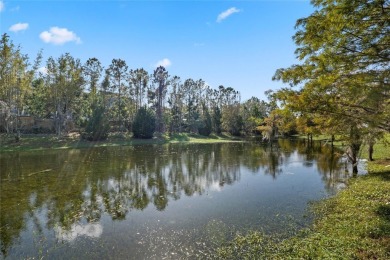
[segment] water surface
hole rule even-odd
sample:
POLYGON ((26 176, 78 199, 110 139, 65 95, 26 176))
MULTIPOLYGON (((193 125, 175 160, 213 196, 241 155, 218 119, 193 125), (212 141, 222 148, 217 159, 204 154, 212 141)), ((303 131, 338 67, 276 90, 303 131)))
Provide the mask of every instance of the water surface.
POLYGON ((0 154, 0 232, 1 257, 13 259, 28 258, 65 258, 94 259, 98 258, 129 259, 174 259, 197 258, 213 253, 214 249, 230 239, 237 233, 244 233, 251 229, 261 230, 271 234, 282 234, 294 227, 303 227, 311 222, 307 210, 308 203, 333 194, 344 184, 348 176, 339 157, 333 155, 330 147, 315 143, 311 147, 302 141, 280 140, 271 147, 255 143, 187 144, 150 145, 85 149, 6 153, 0 154))

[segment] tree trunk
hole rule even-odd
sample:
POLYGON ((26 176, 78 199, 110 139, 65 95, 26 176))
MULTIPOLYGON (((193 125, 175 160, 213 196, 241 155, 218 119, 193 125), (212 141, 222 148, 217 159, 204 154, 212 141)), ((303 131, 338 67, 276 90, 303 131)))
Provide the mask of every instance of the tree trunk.
POLYGON ((357 164, 354 164, 353 167, 353 176, 356 176, 358 173, 358 169, 357 164))
POLYGON ((349 158, 351 162, 353 169, 353 175, 356 176, 358 172, 358 166, 357 168, 358 162, 358 152, 359 154, 361 144, 361 140, 360 135, 357 128, 355 127, 351 127, 350 138, 350 147, 349 158))
POLYGON ((373 161, 374 144, 373 142, 369 142, 368 152, 369 156, 369 160, 372 161, 373 161))
POLYGON ((357 156, 360 149, 360 143, 352 143, 348 148, 346 154, 348 158, 348 160, 351 164, 352 165, 353 175, 356 176, 358 172, 358 156, 357 156))

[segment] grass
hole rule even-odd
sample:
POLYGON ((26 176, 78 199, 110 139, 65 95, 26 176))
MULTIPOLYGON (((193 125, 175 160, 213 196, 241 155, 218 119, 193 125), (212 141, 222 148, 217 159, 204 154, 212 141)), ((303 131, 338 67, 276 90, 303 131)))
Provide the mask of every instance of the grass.
MULTIPOLYGON (((336 196, 314 204, 312 209, 316 216, 314 224, 309 228, 301 231, 293 237, 285 239, 280 239, 257 232, 252 232, 246 235, 239 235, 227 245, 218 249, 218 254, 215 258, 228 259, 390 259, 390 148, 382 141, 375 146, 374 157, 375 161, 367 163, 369 174, 351 179, 347 188, 339 192, 336 196)), ((363 157, 367 156, 367 152, 362 152, 363 157)), ((390 135, 384 137, 389 139, 390 135)))
POLYGON ((114 133, 109 136, 107 140, 91 142, 91 141, 82 140, 78 134, 73 134, 59 138, 55 135, 50 135, 46 134, 44 135, 33 134, 29 135, 22 135, 22 136, 19 142, 15 142, 14 137, 9 135, 4 134, 0 135, 0 152, 28 151, 50 149, 72 149, 110 146, 127 146, 145 144, 185 143, 217 143, 224 142, 241 141, 242 139, 225 134, 219 135, 213 134, 207 137, 195 134, 182 133, 170 135, 159 135, 152 139, 140 139, 132 138, 132 134, 122 133, 114 133))

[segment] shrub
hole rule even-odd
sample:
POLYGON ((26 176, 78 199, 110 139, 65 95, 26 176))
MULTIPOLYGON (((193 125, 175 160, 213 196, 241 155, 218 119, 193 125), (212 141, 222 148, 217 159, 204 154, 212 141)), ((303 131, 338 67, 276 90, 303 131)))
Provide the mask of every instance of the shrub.
POLYGON ((156 119, 154 114, 151 110, 144 107, 141 107, 138 111, 134 120, 132 129, 135 138, 139 138, 148 139, 153 137, 153 134, 155 130, 156 119))
POLYGON ((219 107, 215 107, 214 110, 212 121, 213 125, 213 129, 216 134, 221 134, 222 132, 222 120, 221 122, 222 117, 221 110, 220 111, 219 107))
POLYGON ((199 134, 204 136, 208 136, 211 134, 212 130, 212 120, 209 112, 207 108, 204 105, 204 114, 202 117, 202 126, 198 128, 199 134))
POLYGON ((105 108, 102 106, 98 105, 93 109, 92 116, 88 121, 85 130, 82 134, 82 138, 90 141, 94 141, 103 140, 107 139, 110 127, 105 112, 105 108))

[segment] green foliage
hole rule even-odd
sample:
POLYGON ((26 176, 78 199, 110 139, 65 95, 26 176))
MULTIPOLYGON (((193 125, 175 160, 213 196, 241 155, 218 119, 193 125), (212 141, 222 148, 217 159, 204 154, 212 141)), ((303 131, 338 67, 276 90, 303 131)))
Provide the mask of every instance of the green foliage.
POLYGON ((31 81, 33 80, 34 74, 40 61, 41 56, 39 54, 33 68, 30 68, 28 56, 23 54, 20 47, 15 46, 7 34, 2 34, 0 41, 0 100, 6 103, 12 113, 7 117, 3 119, 5 126, 3 126, 7 132, 19 131, 17 122, 20 115, 25 106, 27 97, 31 89, 31 81))
POLYGON ((157 84, 156 92, 157 96, 156 111, 157 131, 161 133, 162 132, 163 132, 165 126, 163 116, 163 103, 167 90, 168 84, 169 86, 168 76, 169 76, 167 71, 166 70, 163 66, 158 66, 155 70, 153 74, 153 82, 157 84))
POLYGON ((94 103, 96 98, 97 92, 98 81, 101 75, 103 68, 101 65, 100 61, 96 58, 89 58, 83 67, 83 72, 85 75, 86 80, 89 84, 90 98, 92 99, 92 103, 94 103))
POLYGON ((50 109, 55 118, 57 135, 61 136, 65 128, 65 123, 67 120, 71 120, 79 113, 75 112, 79 109, 80 99, 82 95, 84 82, 85 83, 81 64, 80 60, 73 57, 69 53, 63 54, 57 60, 50 56, 46 63, 47 72, 43 77, 49 95, 50 105, 50 109))
MULTIPOLYGON (((302 63, 285 69, 279 69, 273 78, 295 86, 302 86, 298 91, 288 88, 278 91, 275 95, 284 107, 307 118, 316 123, 317 127, 323 133, 334 135, 343 135, 348 142, 348 149, 347 154, 351 163, 355 164, 363 140, 369 140, 371 135, 390 131, 390 72, 389 68, 390 58, 389 38, 390 32, 390 10, 389 1, 380 0, 364 1, 356 1, 344 0, 330 1, 314 0, 313 4, 317 10, 309 16, 298 20, 296 26, 298 30, 293 38, 297 46, 296 53, 302 63)), ((308 134, 314 127, 304 129, 308 134)))
POLYGON ((200 95, 201 89, 199 82, 192 79, 186 79, 183 85, 180 89, 183 95, 183 99, 185 104, 185 110, 184 114, 186 127, 188 132, 196 133, 202 124, 200 117, 201 113, 201 105, 200 101, 201 97, 200 95))
POLYGON ((183 98, 182 100, 181 96, 182 85, 180 79, 178 76, 174 76, 171 80, 171 90, 170 95, 168 99, 168 103, 170 107, 170 111, 171 117, 169 129, 170 133, 182 132, 183 116, 183 98))
POLYGON ((203 109, 202 124, 203 122, 202 126, 198 128, 199 134, 204 136, 208 136, 211 134, 212 130, 212 122, 210 114, 206 106, 204 105, 203 104, 203 109))
POLYGON ((139 138, 148 139, 152 138, 155 130, 156 120, 155 116, 152 110, 148 109, 144 107, 141 107, 138 111, 136 115, 135 119, 133 123, 133 133, 135 138, 139 138))
POLYGON ((252 133, 265 115, 268 106, 265 102, 253 97, 244 104, 245 110, 240 108, 241 97, 239 92, 230 87, 219 86, 218 89, 211 89, 203 79, 195 80, 190 78, 182 82, 179 76, 170 76, 164 67, 157 68, 151 76, 143 69, 129 70, 124 60, 114 58, 106 70, 97 58, 90 58, 83 64, 77 59, 66 53, 57 58, 49 57, 44 66, 45 72, 36 73, 42 56, 40 52, 30 70, 29 58, 21 53, 21 48, 14 45, 5 33, 0 40, 0 100, 4 102, 12 113, 6 117, 3 115, 1 128, 6 131, 17 132, 17 117, 23 112, 38 118, 54 118, 55 130, 58 136, 64 137, 63 133, 73 129, 86 127, 88 118, 93 118, 93 107, 100 102, 105 109, 105 113, 110 120, 112 130, 120 130, 131 129, 136 112, 141 107, 146 105, 155 111, 157 131, 162 133, 168 130, 172 133, 183 132, 200 133, 207 136, 211 133, 210 128, 217 134, 221 134, 223 129, 234 135, 240 135, 243 129, 247 133, 252 133))
POLYGON ((181 128, 181 112, 178 106, 174 105, 171 109, 170 131, 171 133, 180 132, 181 128))
POLYGON ((44 83, 43 79, 40 78, 33 81, 32 82, 32 90, 30 94, 27 98, 26 103, 29 108, 29 111, 31 114, 41 118, 45 118, 49 117, 51 112, 50 105, 50 94, 49 90, 44 83))
MULTIPOLYGON (((222 247, 218 249, 217 253, 218 253, 219 258, 224 259, 257 259, 261 256, 265 254, 265 249, 266 245, 265 240, 265 236, 257 232, 251 232, 245 236, 241 235, 237 235, 233 241, 231 242, 229 246, 222 247)), ((266 257, 263 258, 266 259, 266 257)))
POLYGON ((240 136, 243 124, 243 120, 242 117, 239 112, 240 108, 238 104, 234 105, 232 105, 224 108, 224 111, 222 117, 222 125, 224 129, 232 135, 236 136, 240 136))
POLYGON ((212 119, 213 127, 213 131, 217 134, 221 134, 222 132, 222 116, 221 111, 218 106, 214 108, 214 111, 212 119))
POLYGON ((240 114, 242 115, 243 125, 243 129, 245 133, 251 135, 255 133, 258 133, 257 128, 259 126, 263 123, 265 117, 266 118, 267 117, 267 113, 268 107, 266 102, 262 101, 255 97, 252 97, 252 98, 246 101, 242 104, 240 114))
POLYGON ((146 93, 147 88, 149 80, 149 76, 147 72, 142 67, 141 69, 131 70, 129 74, 130 74, 130 78, 129 79, 131 84, 133 88, 135 103, 135 109, 138 110, 143 104, 143 100, 146 93))
POLYGON ((296 130, 297 129, 296 122, 296 117, 290 110, 286 109, 276 109, 272 111, 271 110, 270 116, 276 119, 274 123, 277 128, 278 133, 287 136, 292 135, 297 133, 296 130))
POLYGON ((108 120, 105 112, 105 108, 101 105, 97 105, 93 110, 92 112, 92 116, 88 122, 84 132, 82 134, 82 138, 89 141, 96 141, 103 140, 107 139, 110 128, 108 120))
POLYGON ((10 123, 9 120, 10 115, 10 111, 9 107, 5 102, 0 100, 0 132, 7 132, 7 130, 8 130, 6 126, 10 123))
POLYGON ((126 91, 125 81, 128 76, 127 69, 128 71, 128 67, 125 61, 121 59, 113 59, 112 62, 106 72, 109 76, 111 83, 110 87, 113 92, 117 92, 117 102, 114 102, 115 108, 114 114, 116 114, 117 119, 119 126, 121 132, 124 128, 124 124, 123 120, 126 108, 126 106, 122 99, 126 91))

